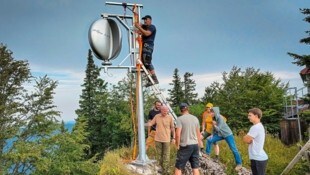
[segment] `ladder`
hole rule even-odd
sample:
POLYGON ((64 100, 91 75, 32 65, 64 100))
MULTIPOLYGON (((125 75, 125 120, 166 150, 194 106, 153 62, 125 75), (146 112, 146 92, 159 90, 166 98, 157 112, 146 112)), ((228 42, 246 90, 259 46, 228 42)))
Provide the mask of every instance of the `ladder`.
MULTIPOLYGON (((305 155, 305 156, 309 156, 310 144, 310 138, 308 141, 302 148, 298 153, 288 165, 283 171, 281 174, 281 175, 285 175, 285 174, 289 173, 289 172, 293 167, 300 159, 301 157, 305 155)), ((309 159, 308 160, 309 162, 309 159)))
POLYGON ((141 62, 139 59, 139 61, 143 70, 152 84, 152 86, 150 86, 158 99, 162 102, 161 103, 168 107, 170 115, 172 115, 172 116, 174 120, 174 124, 176 124, 177 116, 172 109, 169 103, 166 99, 166 98, 160 90, 158 86, 155 85, 154 81, 151 76, 151 75, 145 67, 141 62))

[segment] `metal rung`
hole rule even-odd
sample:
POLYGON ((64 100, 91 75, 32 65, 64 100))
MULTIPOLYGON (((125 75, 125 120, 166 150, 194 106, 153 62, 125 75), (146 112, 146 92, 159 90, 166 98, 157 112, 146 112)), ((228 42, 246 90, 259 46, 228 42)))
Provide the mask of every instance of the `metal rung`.
POLYGON ((174 123, 176 124, 177 117, 176 115, 170 106, 170 105, 163 94, 162 93, 159 88, 155 85, 154 81, 151 76, 150 74, 145 67, 141 62, 139 59, 138 61, 141 65, 142 68, 153 85, 151 87, 157 98, 164 104, 168 107, 169 112, 172 116, 174 119, 174 123))

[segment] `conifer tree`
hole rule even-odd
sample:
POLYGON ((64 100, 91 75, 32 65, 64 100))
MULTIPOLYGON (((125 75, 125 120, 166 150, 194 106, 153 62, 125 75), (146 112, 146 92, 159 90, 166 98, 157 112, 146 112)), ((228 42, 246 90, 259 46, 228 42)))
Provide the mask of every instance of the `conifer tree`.
MULTIPOLYGON (((310 55, 301 55, 289 52, 288 53, 295 61, 292 63, 300 66, 307 66, 305 67, 310 68, 310 55)), ((306 9, 308 8, 304 9, 300 9, 301 13, 302 13, 307 16, 303 20, 309 23, 310 23, 310 9, 306 9)), ((310 45, 310 30, 309 30, 305 32, 307 35, 306 37, 300 40, 300 44, 301 43, 305 44, 310 45)))
POLYGON ((193 73, 186 72, 184 75, 184 98, 185 102, 189 104, 190 105, 191 105, 197 102, 197 98, 198 94, 196 93, 195 92, 196 85, 195 80, 192 79, 193 73))
MULTIPOLYGON (((306 66, 300 71, 303 72, 304 77, 307 73, 308 74, 304 79, 303 77, 303 81, 306 87, 307 87, 308 93, 303 97, 302 98, 305 104, 310 104, 310 81, 308 77, 310 76, 309 74, 310 70, 310 55, 301 55, 289 52, 288 53, 295 61, 291 63, 298 65, 299 66, 306 66)), ((303 19, 308 23, 310 23, 310 9, 308 8, 304 8, 306 9, 300 9, 301 13, 302 13, 307 16, 303 19)), ((310 123, 310 110, 308 109, 309 110, 302 111, 301 115, 302 119, 306 121, 308 123, 310 123)), ((308 45, 310 45, 310 30, 309 30, 305 32, 307 35, 306 37, 301 39, 300 42, 300 43, 308 45)))
POLYGON ((80 105, 79 109, 75 110, 78 116, 78 120, 81 117, 85 117, 87 125, 86 130, 89 133, 87 138, 89 145, 90 143, 90 148, 87 153, 89 158, 90 158, 97 154, 102 155, 106 147, 104 147, 105 137, 102 133, 107 124, 106 120, 108 107, 107 102, 108 104, 108 95, 107 84, 104 80, 100 78, 100 70, 94 63, 92 52, 90 49, 88 52, 88 59, 86 71, 85 70, 86 75, 84 79, 84 84, 82 85, 83 89, 82 90, 82 94, 79 101, 80 105))
POLYGON ((184 101, 183 83, 179 75, 179 71, 177 68, 174 70, 172 83, 169 83, 169 85, 173 86, 172 89, 168 89, 169 97, 170 95, 169 101, 171 101, 172 105, 172 106, 177 107, 180 103, 184 101))
MULTIPOLYGON (((294 60, 293 64, 295 64, 299 66, 305 66, 305 67, 302 71, 309 74, 310 69, 310 55, 301 55, 289 52, 288 51, 288 55, 290 55, 294 60)), ((303 80, 305 84, 308 89, 308 96, 304 98, 304 101, 309 104, 310 102, 310 80, 305 78, 303 80)), ((301 39, 300 42, 300 43, 308 45, 310 45, 310 30, 309 30, 305 32, 307 35, 306 37, 301 39)), ((302 13, 307 16, 303 19, 308 23, 310 23, 310 9, 300 9, 301 13, 302 13)))

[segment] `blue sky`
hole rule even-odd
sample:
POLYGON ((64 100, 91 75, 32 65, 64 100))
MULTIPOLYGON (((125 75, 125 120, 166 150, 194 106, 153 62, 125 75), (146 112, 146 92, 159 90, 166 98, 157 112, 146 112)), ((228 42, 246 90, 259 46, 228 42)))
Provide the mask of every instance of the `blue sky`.
MULTIPOLYGON (((243 69, 253 67, 262 71, 270 71, 284 82, 290 82, 291 86, 301 88, 303 84, 298 74, 302 68, 290 63, 294 60, 286 54, 289 52, 304 54, 309 54, 309 46, 299 43, 300 39, 306 37, 305 31, 309 29, 309 24, 303 21, 304 15, 300 13, 299 8, 309 8, 310 4, 309 0, 300 0, 296 1, 286 0, 219 0, 197 0, 191 1, 163 0, 128 1, 126 2, 143 4, 142 15, 150 14, 153 18, 153 23, 157 28, 153 61, 160 83, 160 88, 169 89, 174 69, 178 68, 182 77, 186 71, 194 74, 194 79, 197 84, 197 92, 202 96, 205 87, 216 81, 221 82, 221 76, 224 71, 229 72, 234 65, 243 69)), ((66 121, 74 120, 80 94, 87 62, 87 55, 89 47, 88 32, 90 25, 99 18, 101 13, 124 14, 124 10, 119 6, 107 6, 103 0, 26 0, 2 0, 0 8, 0 43, 5 43, 12 52, 15 59, 29 61, 31 70, 36 77, 46 75, 58 81, 59 85, 56 90, 55 102, 62 114, 62 119, 66 121)), ((125 76, 126 72, 118 70, 111 70, 108 75, 102 73, 102 77, 107 81, 113 83, 125 76)), ((124 46, 120 55, 113 64, 120 62, 128 52, 124 46)), ((123 45, 127 44, 127 36, 123 34, 123 45)), ((102 63, 96 59, 96 63, 98 66, 102 63)), ((128 9, 126 14, 131 15, 128 9)))

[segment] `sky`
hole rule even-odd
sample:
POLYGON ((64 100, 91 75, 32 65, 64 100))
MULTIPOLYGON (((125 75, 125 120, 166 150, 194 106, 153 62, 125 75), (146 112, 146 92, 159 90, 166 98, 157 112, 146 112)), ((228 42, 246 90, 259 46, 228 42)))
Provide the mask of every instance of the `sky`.
MULTIPOLYGON (((293 59, 287 55, 287 51, 303 55, 309 55, 309 46, 299 43, 299 40, 307 36, 305 31, 309 30, 309 24, 304 21, 305 16, 300 12, 299 8, 310 8, 310 0, 300 0, 296 1, 288 0, 219 0, 196 0, 192 1, 186 0, 141 0, 125 2, 142 4, 141 16, 152 15, 153 23, 157 29, 153 59, 153 63, 162 89, 166 90, 171 88, 170 84, 174 69, 178 68, 180 77, 186 72, 193 73, 193 78, 197 84, 196 90, 201 98, 205 88, 215 81, 222 82, 222 72, 230 72, 234 65, 244 70, 249 67, 271 72, 284 83, 290 82, 290 87, 302 88, 303 86, 299 73, 302 68, 292 63, 293 59)), ((78 102, 81 94, 83 80, 85 76, 88 50, 90 47, 88 39, 88 31, 92 23, 100 18, 102 13, 132 15, 129 9, 125 10, 120 6, 106 5, 106 1, 99 0, 1 0, 0 11, 0 42, 6 45, 13 53, 13 57, 17 60, 28 60, 32 74, 37 77, 46 75, 59 83, 55 95, 55 103, 64 121, 72 121, 77 117, 75 111, 79 106, 78 102)), ((126 71, 110 69, 108 73, 101 72, 103 79, 112 84, 126 76, 126 71)), ((122 32, 122 49, 120 55, 112 61, 113 65, 118 65, 128 53, 126 46, 128 42, 126 32, 122 32)), ((94 57, 96 65, 100 66, 102 62, 94 57)))

